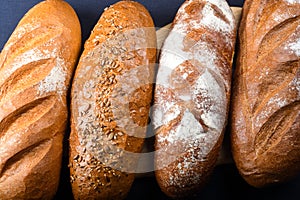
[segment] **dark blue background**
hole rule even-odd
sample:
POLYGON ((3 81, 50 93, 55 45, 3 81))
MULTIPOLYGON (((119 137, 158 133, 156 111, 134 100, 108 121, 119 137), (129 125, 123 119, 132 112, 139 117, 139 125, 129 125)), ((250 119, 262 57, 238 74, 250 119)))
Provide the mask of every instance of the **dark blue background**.
MULTIPOLYGON (((16 26, 18 22, 28 10, 41 0, 27 0, 23 1, 19 0, 0 0, 0 50, 1 50, 16 26)), ((77 13, 81 22, 82 29, 82 33, 83 41, 85 41, 89 35, 93 27, 97 21, 104 9, 106 7, 118 1, 119 0, 66 0, 75 10, 77 13)), ((171 22, 175 15, 177 10, 184 1, 185 0, 137 0, 140 2, 148 9, 152 16, 157 27, 161 27, 171 22)), ((227 0, 231 6, 242 6, 243 0, 227 0)))
MULTIPOLYGON (((240 176, 234 164, 227 164, 216 167, 210 181, 200 194, 197 199, 220 200, 234 199, 251 200, 265 199, 280 200, 286 199, 291 200, 300 200, 300 177, 290 182, 274 187, 262 189, 256 189, 248 185, 240 176)), ((0 51, 16 26, 18 22, 31 7, 41 1, 37 0, 27 0, 23 1, 19 0, 1 0, 0 13, 0 51)), ((103 11, 104 8, 118 1, 116 0, 66 0, 76 11, 80 20, 82 28, 82 37, 84 42, 103 11)), ((157 27, 161 27, 171 22, 175 15, 177 10, 184 0, 158 0, 154 1, 146 0, 139 0, 150 12, 157 27)), ((130 193, 127 199, 168 199, 160 190, 154 178, 150 177, 136 180, 133 185, 130 193)), ((67 164, 68 160, 67 155, 67 151, 65 151, 63 165, 61 181, 57 195, 55 199, 72 199, 70 186, 68 181, 69 179, 67 164)), ((243 0, 228 0, 230 6, 243 6, 243 0)))

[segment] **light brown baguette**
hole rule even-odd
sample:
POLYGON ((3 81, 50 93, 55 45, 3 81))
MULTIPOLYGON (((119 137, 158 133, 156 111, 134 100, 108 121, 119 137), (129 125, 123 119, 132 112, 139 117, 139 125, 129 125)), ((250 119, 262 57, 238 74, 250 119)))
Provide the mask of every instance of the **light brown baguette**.
POLYGON ((76 14, 69 4, 59 0, 48 0, 38 4, 28 11, 19 23, 1 52, 0 59, 0 199, 52 199, 56 193, 59 181, 61 165, 63 139, 68 115, 66 101, 67 92, 74 67, 80 50, 81 40, 81 31, 79 21, 76 14))
POLYGON ((227 121, 231 88, 231 77, 233 57, 235 44, 236 28, 235 20, 232 12, 226 1, 220 0, 216 1, 193 0, 185 1, 178 11, 172 25, 171 30, 164 43, 161 51, 154 98, 154 126, 156 133, 155 156, 156 178, 160 187, 165 194, 173 198, 184 198, 196 194, 207 181, 215 166, 220 149, 227 121))
POLYGON ((234 159, 239 171, 245 180, 254 187, 262 187, 279 183, 289 180, 300 173, 300 67, 299 63, 300 53, 300 1, 284 0, 277 1, 273 0, 269 1, 262 0, 256 1, 247 0, 244 5, 242 19, 239 32, 239 46, 236 72, 234 77, 232 107, 231 128, 232 151, 234 159))
POLYGON ((121 1, 105 9, 86 43, 75 74, 71 95, 71 124, 70 147, 70 172, 73 195, 75 199, 124 199, 127 195, 133 182, 137 159, 134 154, 141 152, 147 127, 150 105, 152 98, 152 85, 154 76, 156 53, 156 40, 154 24, 148 11, 140 3, 129 1, 121 1))

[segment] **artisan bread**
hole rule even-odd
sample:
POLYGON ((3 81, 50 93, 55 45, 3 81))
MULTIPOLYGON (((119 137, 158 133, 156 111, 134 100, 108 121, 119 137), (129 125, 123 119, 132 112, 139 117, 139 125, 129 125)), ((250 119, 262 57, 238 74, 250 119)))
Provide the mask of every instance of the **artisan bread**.
POLYGON ((81 35, 80 24, 76 14, 70 5, 60 0, 48 0, 38 4, 28 11, 21 20, 4 47, 0 55, 0 199, 52 199, 56 192, 59 181, 61 165, 63 139, 67 121, 68 113, 66 97, 74 67, 76 63, 80 49, 81 41, 81 35))
POLYGON ((171 30, 163 44, 159 61, 154 98, 153 123, 156 136, 155 153, 156 178, 160 187, 165 194, 173 198, 184 198, 197 193, 208 180, 217 161, 227 121, 231 88, 232 65, 235 45, 236 29, 235 19, 230 8, 225 0, 189 0, 184 2, 178 11, 172 25, 171 30))
POLYGON ((246 0, 243 10, 243 14, 239 32, 239 49, 236 72, 234 77, 231 119, 231 143, 233 156, 238 169, 243 178, 251 185, 257 187, 262 187, 287 181, 299 174, 300 170, 300 69, 299 61, 300 51, 300 1, 285 0, 257 1, 246 0))
POLYGON ((156 56, 156 40, 154 24, 148 11, 140 3, 129 1, 121 1, 105 9, 85 45, 76 70, 71 93, 71 124, 70 147, 70 177, 74 199, 125 199, 132 185, 139 152, 141 152, 148 122, 150 105, 152 98, 152 86, 154 75, 156 56))

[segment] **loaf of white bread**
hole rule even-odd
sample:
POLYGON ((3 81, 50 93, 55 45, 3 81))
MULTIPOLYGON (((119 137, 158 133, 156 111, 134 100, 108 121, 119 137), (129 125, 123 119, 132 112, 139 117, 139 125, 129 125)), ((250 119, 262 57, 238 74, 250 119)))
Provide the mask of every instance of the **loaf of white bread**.
POLYGON ((229 6, 225 0, 190 0, 184 2, 178 11, 172 25, 171 30, 162 46, 155 88, 153 118, 156 135, 155 152, 156 179, 163 192, 167 195, 174 198, 186 198, 195 194, 206 184, 214 168, 221 148, 224 132, 226 127, 230 101, 232 66, 236 35, 236 25, 234 16, 229 6))

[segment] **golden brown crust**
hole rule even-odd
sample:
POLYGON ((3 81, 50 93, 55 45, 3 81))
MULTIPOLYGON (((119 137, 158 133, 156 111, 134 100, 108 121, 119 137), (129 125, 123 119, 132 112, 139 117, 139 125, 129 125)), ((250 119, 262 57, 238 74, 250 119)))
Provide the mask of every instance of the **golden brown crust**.
POLYGON ((207 181, 215 165, 220 149, 227 120, 229 105, 231 78, 231 70, 234 51, 236 26, 234 17, 228 4, 223 0, 213 1, 192 0, 184 2, 178 11, 173 23, 172 28, 162 48, 157 76, 154 100, 154 126, 156 133, 155 156, 156 178, 163 192, 172 198, 185 198, 198 192, 207 181))
POLYGON ((27 199, 32 198, 41 199, 51 199, 55 195, 58 185, 61 165, 62 149, 62 144, 67 118, 66 96, 73 70, 80 50, 81 40, 81 33, 79 21, 74 11, 67 3, 57 0, 50 0, 38 4, 29 11, 21 20, 9 39, 0 55, 0 181, 0 193, 1 199, 27 199))
POLYGON ((70 148, 70 168, 72 188, 75 199, 124 199, 129 191, 134 178, 134 171, 137 160, 131 157, 129 152, 137 153, 141 151, 145 135, 145 129, 148 122, 148 116, 152 95, 152 86, 156 53, 156 41, 154 24, 149 13, 141 4, 130 1, 121 1, 106 9, 95 26, 89 38, 86 43, 75 74, 71 97, 71 125, 70 148))
POLYGON ((299 135, 300 127, 300 69, 299 65, 300 15, 300 6, 299 2, 286 0, 272 1, 261 0, 259 1, 246 1, 243 10, 243 14, 239 32, 239 36, 240 44, 234 83, 233 88, 231 127, 232 150, 234 159, 241 174, 248 183, 256 187, 262 187, 284 181, 288 180, 300 172, 300 139, 299 135))

